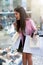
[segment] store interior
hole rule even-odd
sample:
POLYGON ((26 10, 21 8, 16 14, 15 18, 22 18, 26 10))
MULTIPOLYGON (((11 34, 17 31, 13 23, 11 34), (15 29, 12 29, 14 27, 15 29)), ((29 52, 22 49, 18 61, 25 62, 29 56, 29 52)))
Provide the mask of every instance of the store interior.
MULTIPOLYGON (((16 6, 20 6, 24 7, 24 8, 26 11, 29 17, 31 17, 34 21, 38 30, 38 35, 41 37, 43 37, 43 0, 0 0, 0 65, 22 65, 22 53, 18 53, 17 50, 16 46, 18 45, 14 46, 13 47, 15 38, 16 31, 13 24, 17 21, 16 20, 14 13, 15 15, 14 11, 14 8, 18 7, 16 6), (16 50, 15 51, 15 49, 16 49, 16 50), (9 57, 9 55, 10 55, 10 56, 9 57)), ((42 63, 43 60, 43 57, 40 57, 42 60, 41 60, 40 61, 39 56, 37 57, 38 56, 33 56, 33 59, 34 63, 32 64, 34 65, 38 65, 38 61, 36 61, 39 59, 39 60, 40 65, 43 65, 43 61, 42 63), (34 61, 34 60, 35 58, 36 60, 34 61), (37 64, 35 64, 35 63, 36 63, 37 64), (41 63, 40 62, 41 61, 41 63)))

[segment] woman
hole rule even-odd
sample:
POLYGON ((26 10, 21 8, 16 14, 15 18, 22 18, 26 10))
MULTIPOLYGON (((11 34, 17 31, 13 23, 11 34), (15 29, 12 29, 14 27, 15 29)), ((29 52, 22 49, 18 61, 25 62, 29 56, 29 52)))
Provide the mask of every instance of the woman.
POLYGON ((23 7, 18 7, 14 9, 16 20, 16 28, 17 32, 19 32, 21 39, 20 41, 22 42, 20 42, 21 44, 20 48, 22 45, 22 51, 21 49, 22 53, 23 65, 27 65, 27 61, 28 61, 28 65, 32 65, 32 53, 29 47, 29 36, 33 37, 31 36, 33 36, 33 32, 35 36, 36 30, 37 30, 35 25, 34 24, 33 20, 30 20, 32 19, 28 17, 23 7), (28 40, 27 38, 28 42, 27 43, 26 39, 28 36, 28 40), (28 47, 29 51, 27 49, 28 47), (28 45, 28 46, 27 47, 27 45, 28 45), (25 50, 26 50, 26 51, 25 52, 25 50))

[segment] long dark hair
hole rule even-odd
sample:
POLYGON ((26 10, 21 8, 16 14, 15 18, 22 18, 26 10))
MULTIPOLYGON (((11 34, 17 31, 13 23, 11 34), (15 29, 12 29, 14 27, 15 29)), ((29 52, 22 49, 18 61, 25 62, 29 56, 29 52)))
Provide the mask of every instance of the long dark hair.
POLYGON ((27 14, 24 8, 20 6, 14 9, 14 11, 16 11, 20 13, 20 21, 19 22, 17 21, 16 20, 17 24, 17 30, 18 32, 20 27, 22 32, 26 30, 25 29, 26 22, 25 24, 26 18, 28 18, 27 14))

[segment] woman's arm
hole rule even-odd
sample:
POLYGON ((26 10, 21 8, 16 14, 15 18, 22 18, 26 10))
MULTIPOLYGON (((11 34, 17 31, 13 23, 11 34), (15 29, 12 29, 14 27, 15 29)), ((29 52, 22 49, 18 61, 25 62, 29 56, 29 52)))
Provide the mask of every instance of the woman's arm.
POLYGON ((34 31, 34 35, 38 34, 37 33, 37 28, 33 20, 31 20, 32 28, 34 31))

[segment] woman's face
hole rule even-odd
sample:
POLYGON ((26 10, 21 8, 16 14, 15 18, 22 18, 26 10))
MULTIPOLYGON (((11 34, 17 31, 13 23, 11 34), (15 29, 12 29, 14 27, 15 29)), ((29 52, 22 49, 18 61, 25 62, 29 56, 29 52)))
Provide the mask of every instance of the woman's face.
POLYGON ((15 14, 16 20, 20 20, 20 13, 16 11, 15 10, 15 14))

